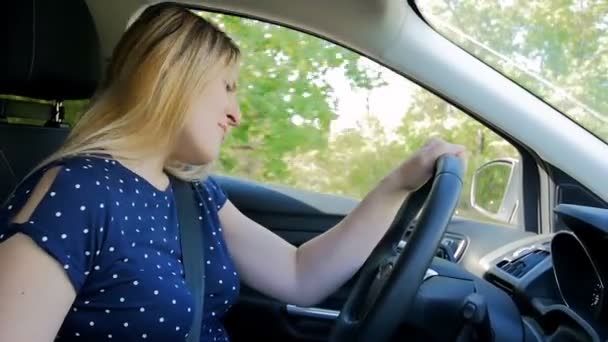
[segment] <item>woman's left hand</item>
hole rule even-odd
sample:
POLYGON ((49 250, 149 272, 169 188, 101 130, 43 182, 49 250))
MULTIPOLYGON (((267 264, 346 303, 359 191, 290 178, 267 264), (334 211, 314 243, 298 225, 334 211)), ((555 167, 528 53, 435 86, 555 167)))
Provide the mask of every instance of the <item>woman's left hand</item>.
POLYGON ((466 150, 464 146, 455 144, 448 143, 438 138, 432 138, 411 157, 396 168, 389 175, 392 185, 394 183, 398 190, 404 190, 409 192, 414 191, 421 187, 432 175, 437 159, 444 154, 452 154, 462 158, 466 168, 466 150))

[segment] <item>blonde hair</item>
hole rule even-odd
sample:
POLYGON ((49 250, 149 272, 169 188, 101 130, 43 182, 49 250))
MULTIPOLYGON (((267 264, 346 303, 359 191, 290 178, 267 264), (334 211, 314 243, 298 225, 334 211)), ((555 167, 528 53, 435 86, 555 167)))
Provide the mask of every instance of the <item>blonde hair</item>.
MULTIPOLYGON (((66 157, 83 154, 103 154, 110 150, 117 159, 131 160, 139 158, 125 151, 136 151, 153 154, 160 148, 174 143, 185 124, 187 110, 192 98, 203 90, 210 79, 223 70, 236 67, 240 59, 239 49, 227 35, 212 24, 188 9, 173 4, 161 3, 146 8, 124 33, 114 50, 105 78, 89 106, 77 123, 62 146, 54 153, 41 163, 40 167, 66 157)), ((179 161, 168 159, 165 164, 165 170, 176 177, 186 180, 200 180, 207 173, 207 165, 189 165, 179 161)))

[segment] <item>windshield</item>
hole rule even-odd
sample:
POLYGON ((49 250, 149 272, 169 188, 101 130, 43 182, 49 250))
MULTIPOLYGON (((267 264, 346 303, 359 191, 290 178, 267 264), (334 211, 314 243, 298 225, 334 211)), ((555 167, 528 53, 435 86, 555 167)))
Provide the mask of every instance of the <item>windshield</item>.
POLYGON ((416 3, 425 18, 433 27, 449 39, 556 108, 603 140, 608 142, 608 3, 604 0, 574 0, 568 1, 546 0, 535 1, 501 0, 424 0, 416 3))

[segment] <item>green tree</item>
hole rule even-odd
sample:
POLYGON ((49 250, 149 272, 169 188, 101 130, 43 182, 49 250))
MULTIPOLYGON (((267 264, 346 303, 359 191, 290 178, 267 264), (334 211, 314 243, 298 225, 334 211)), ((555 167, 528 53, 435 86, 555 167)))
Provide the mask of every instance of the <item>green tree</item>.
POLYGON ((376 117, 368 115, 358 122, 358 127, 345 130, 336 135, 326 148, 303 154, 295 155, 290 159, 290 167, 294 176, 288 183, 298 187, 319 191, 338 194, 360 199, 375 186, 377 182, 409 154, 408 144, 398 141, 389 140, 383 127, 376 117))
MULTIPOLYGON (((395 130, 398 139, 389 139, 383 127, 374 116, 368 115, 359 123, 359 127, 341 132, 325 149, 295 157, 292 166, 299 178, 289 181, 293 185, 319 191, 341 194, 357 198, 361 198, 372 189, 383 176, 422 146, 430 137, 437 136, 449 141, 464 145, 470 153, 465 181, 459 207, 461 215, 466 212, 468 216, 473 216, 469 202, 473 172, 486 162, 503 157, 518 158, 519 154, 515 148, 499 136, 464 113, 428 91, 421 88, 412 95, 413 100, 405 110, 405 114, 401 123, 395 130)), ((505 191, 495 184, 486 182, 480 184, 480 192, 485 194, 483 198, 498 198, 505 191)))
MULTIPOLYGON (((228 141, 218 167, 219 171, 260 181, 278 183, 313 190, 361 198, 375 186, 380 179, 417 149, 432 136, 439 136, 447 140, 465 145, 472 152, 461 202, 461 210, 469 210, 470 183, 473 171, 483 163, 498 157, 518 157, 518 152, 501 138, 470 117, 421 87, 413 95, 413 101, 404 110, 404 119, 395 132, 399 139, 390 139, 381 123, 369 113, 357 128, 344 131, 333 138, 329 138, 329 124, 335 117, 336 105, 331 101, 332 89, 324 77, 330 70, 343 69, 355 89, 370 89, 383 85, 380 66, 370 67, 368 63, 361 63, 364 58, 326 41, 278 26, 231 16, 203 14, 235 38, 244 53, 240 84, 241 104, 245 119, 243 124, 228 141)), ((490 187, 486 191, 501 191, 490 187)))
POLYGON ((478 178, 476 184, 476 201, 478 205, 492 213, 498 213, 502 204, 508 185, 512 171, 511 167, 506 164, 493 164, 482 169, 478 175, 478 178), (495 191, 487 191, 490 189, 495 191))
POLYGON ((325 77, 330 70, 340 68, 345 71, 353 85, 363 88, 370 88, 383 84, 381 77, 359 67, 359 56, 338 46, 302 33, 258 21, 223 15, 202 13, 230 35, 237 42, 243 53, 239 90, 241 107, 244 117, 243 124, 228 138, 218 169, 232 174, 261 180, 285 183, 285 179, 293 178, 289 173, 285 158, 289 155, 323 148, 327 143, 330 124, 335 117, 335 104, 330 101, 333 89, 325 77))
MULTIPOLYGON (((464 145, 469 152, 468 165, 460 204, 461 208, 468 209, 468 200, 470 195, 471 183, 474 171, 483 164, 491 160, 503 157, 518 158, 519 154, 516 149, 502 138, 466 114, 435 95, 421 88, 413 97, 414 101, 404 117, 402 124, 398 130, 399 134, 405 141, 409 141, 412 149, 417 149, 431 136, 437 136, 451 142, 464 145)), ((502 190, 489 187, 483 191, 490 192, 502 190)))
POLYGON ((547 99, 558 108, 598 134, 603 139, 608 140, 608 46, 608 21, 606 17, 608 4, 605 0, 501 1, 450 0, 433 0, 418 2, 423 12, 438 29, 458 44, 503 72, 508 76, 542 97, 547 99))

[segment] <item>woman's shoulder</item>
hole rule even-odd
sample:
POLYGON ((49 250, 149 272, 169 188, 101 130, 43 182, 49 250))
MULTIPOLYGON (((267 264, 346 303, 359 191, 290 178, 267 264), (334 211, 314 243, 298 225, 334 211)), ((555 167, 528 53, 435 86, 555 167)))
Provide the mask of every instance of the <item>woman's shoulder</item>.
POLYGON ((221 190, 221 186, 220 185, 214 177, 210 175, 209 175, 200 181, 200 183, 203 187, 212 189, 213 190, 221 190))
POLYGON ((102 191, 101 187, 105 164, 110 162, 102 158, 85 155, 78 155, 63 158, 53 161, 39 168, 24 179, 20 183, 10 196, 7 202, 7 206, 19 207, 23 204, 32 196, 39 193, 40 197, 56 197, 67 201, 72 200, 76 200, 80 202, 88 202, 102 191), (35 191, 44 187, 44 191, 35 191))
POLYGON ((201 193, 203 196, 203 200, 207 200, 209 202, 213 202, 216 210, 220 210, 223 206, 227 200, 227 195, 222 188, 215 178, 211 176, 208 176, 199 182, 201 193))
POLYGON ((8 204, 0 209, 0 243, 18 233, 25 234, 63 266, 76 290, 81 288, 94 260, 92 250, 99 251, 104 241, 108 241, 107 210, 111 207, 107 204, 108 192, 103 188, 98 176, 102 174, 104 161, 83 156, 76 156, 54 161, 39 169, 24 180, 9 200, 8 204))
POLYGON ((52 169, 58 169, 60 174, 64 174, 68 177, 74 180, 81 178, 88 179, 97 176, 103 176, 105 170, 106 172, 110 171, 109 166, 114 160, 100 156, 84 154, 86 155, 78 155, 68 156, 48 163, 31 175, 31 178, 36 180, 42 177, 47 172, 52 169))

